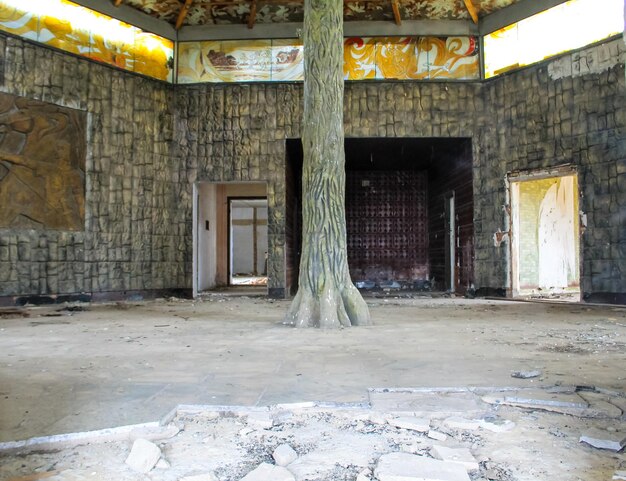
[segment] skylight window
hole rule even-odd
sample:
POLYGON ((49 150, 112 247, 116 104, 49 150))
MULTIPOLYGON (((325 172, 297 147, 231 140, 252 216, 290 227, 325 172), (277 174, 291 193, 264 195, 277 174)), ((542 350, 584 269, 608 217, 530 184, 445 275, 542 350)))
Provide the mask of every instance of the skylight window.
POLYGON ((489 78, 509 70, 534 63, 561 53, 580 48, 623 32, 623 0, 571 0, 485 36, 484 41, 485 78, 489 78))

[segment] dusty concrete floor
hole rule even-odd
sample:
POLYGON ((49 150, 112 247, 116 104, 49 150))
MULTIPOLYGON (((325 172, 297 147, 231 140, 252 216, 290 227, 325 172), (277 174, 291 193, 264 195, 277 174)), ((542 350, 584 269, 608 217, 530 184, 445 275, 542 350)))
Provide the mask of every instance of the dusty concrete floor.
POLYGON ((162 300, 154 302, 84 306, 84 311, 59 310, 63 307, 29 308, 24 316, 5 315, 0 321, 0 441, 24 439, 33 436, 79 431, 157 420, 178 403, 258 406, 300 401, 367 401, 369 387, 432 387, 477 386, 590 385, 626 392, 626 308, 455 299, 368 299, 376 326, 338 331, 296 330, 279 323, 289 303, 258 298, 211 296, 201 301, 162 300), (542 377, 528 380, 511 378, 512 370, 541 369, 542 377))

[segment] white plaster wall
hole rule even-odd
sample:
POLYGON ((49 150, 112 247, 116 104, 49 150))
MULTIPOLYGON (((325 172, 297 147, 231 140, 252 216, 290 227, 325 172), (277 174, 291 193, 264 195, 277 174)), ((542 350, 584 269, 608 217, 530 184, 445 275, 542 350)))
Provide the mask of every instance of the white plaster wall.
POLYGON ((198 292, 216 287, 217 255, 217 205, 216 184, 200 183, 198 186, 198 207, 197 230, 198 258, 198 292), (209 230, 206 230, 206 221, 209 221, 209 230))

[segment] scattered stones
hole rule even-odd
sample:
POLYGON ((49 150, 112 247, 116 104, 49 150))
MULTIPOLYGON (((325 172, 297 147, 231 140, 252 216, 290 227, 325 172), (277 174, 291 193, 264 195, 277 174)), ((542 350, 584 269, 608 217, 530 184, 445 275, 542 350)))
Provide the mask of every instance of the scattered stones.
POLYGON ((296 460, 298 456, 296 452, 290 445, 286 444, 282 444, 274 450, 273 455, 276 465, 281 466, 286 466, 296 460))
POLYGON ((295 481, 294 475, 284 467, 276 466, 266 463, 261 463, 257 468, 250 472, 239 481, 295 481))
POLYGON ((425 457, 403 453, 390 453, 380 457, 377 463, 374 473, 378 481, 471 481, 465 469, 460 464, 450 463, 425 457))
POLYGON ((388 419, 388 424, 396 427, 425 433, 430 430, 430 421, 431 420, 408 416, 403 417, 388 419))
POLYGON ((612 479, 612 481, 626 481, 626 471, 616 471, 613 476, 612 479))
POLYGON ((130 453, 125 462, 134 470, 143 473, 147 473, 154 467, 161 457, 161 452, 160 448, 150 441, 140 438, 134 442, 130 453))
POLYGON ((460 464, 468 471, 474 471, 479 469, 479 464, 470 451, 466 448, 452 448, 436 445, 431 450, 431 455, 435 458, 447 462, 460 464))
POLYGON ((445 434, 438 431, 433 430, 429 430, 427 434, 428 437, 435 440, 440 441, 442 442, 446 440, 448 436, 445 434))
POLYGON ((584 435, 580 437, 579 442, 587 444, 591 446, 599 449, 603 449, 612 451, 617 452, 621 451, 626 445, 626 437, 614 435, 615 436, 606 436, 603 438, 598 438, 584 435))
POLYGON ((454 416, 456 417, 451 417, 444 420, 443 424, 448 427, 452 429, 457 429, 474 431, 480 428, 483 421, 475 419, 472 420, 461 417, 454 416))
POLYGON ((189 476, 185 476, 185 477, 179 479, 179 481, 219 481, 219 479, 215 476, 213 472, 209 472, 207 473, 189 476))
POLYGON ((162 469, 169 469, 171 466, 169 462, 163 458, 160 458, 158 462, 156 463, 155 468, 162 469))
POLYGON ((525 379, 529 379, 538 377, 542 375, 542 371, 540 370, 533 370, 531 371, 514 371, 511 373, 511 377, 516 378, 525 379))

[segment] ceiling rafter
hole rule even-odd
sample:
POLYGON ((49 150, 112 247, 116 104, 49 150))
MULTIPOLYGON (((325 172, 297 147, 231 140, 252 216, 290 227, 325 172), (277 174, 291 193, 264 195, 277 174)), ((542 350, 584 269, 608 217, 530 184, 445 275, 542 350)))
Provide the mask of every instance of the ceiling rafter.
POLYGON ((185 0, 185 2, 182 6, 177 19, 175 27, 176 30, 179 30, 183 24, 186 17, 188 13, 193 0, 185 0))
POLYGON ((465 4, 467 10, 475 24, 479 24, 478 23, 479 20, 477 11, 471 0, 464 0, 464 4, 465 4))
POLYGON ((257 0, 251 0, 250 11, 250 12, 247 24, 248 29, 252 29, 254 26, 256 20, 257 10, 257 0))
POLYGON ((401 25, 402 23, 401 13, 400 12, 398 0, 391 0, 391 4, 394 17, 394 22, 395 20, 396 25, 401 25))

